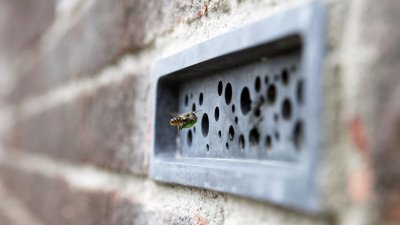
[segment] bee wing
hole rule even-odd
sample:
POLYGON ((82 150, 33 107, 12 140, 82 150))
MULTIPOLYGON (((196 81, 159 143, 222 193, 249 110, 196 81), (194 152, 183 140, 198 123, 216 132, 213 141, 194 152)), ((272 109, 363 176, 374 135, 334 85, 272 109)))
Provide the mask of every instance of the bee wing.
POLYGON ((170 113, 169 112, 170 116, 174 117, 178 117, 182 115, 179 113, 170 113))

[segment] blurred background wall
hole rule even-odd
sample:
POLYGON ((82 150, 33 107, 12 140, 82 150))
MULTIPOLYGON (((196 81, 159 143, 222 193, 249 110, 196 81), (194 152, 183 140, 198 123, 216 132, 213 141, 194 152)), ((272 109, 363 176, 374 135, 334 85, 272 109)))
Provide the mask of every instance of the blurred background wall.
POLYGON ((266 16, 277 13, 301 2, 293 0, 177 0, 0 0, 0 225, 127 224, 183 224, 209 225, 287 224, 400 224, 400 48, 400 1, 352 0, 321 0, 327 9, 327 51, 324 59, 325 107, 323 168, 318 179, 326 212, 312 215, 294 211, 282 207, 221 193, 176 185, 157 183, 147 177, 152 133, 151 91, 153 87, 151 69, 155 60, 266 16))

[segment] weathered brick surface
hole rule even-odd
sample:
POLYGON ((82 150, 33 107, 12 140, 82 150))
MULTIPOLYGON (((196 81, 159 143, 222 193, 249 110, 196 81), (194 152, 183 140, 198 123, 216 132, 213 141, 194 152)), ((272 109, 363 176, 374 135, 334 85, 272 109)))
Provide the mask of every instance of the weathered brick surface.
POLYGON ((146 139, 149 117, 141 111, 146 109, 148 102, 149 87, 144 76, 127 76, 122 81, 99 88, 93 93, 83 95, 73 101, 60 105, 41 114, 17 122, 8 134, 8 147, 44 154, 76 163, 85 162, 120 171, 130 171, 141 174, 146 172, 146 164, 144 160, 148 150, 146 139))
POLYGON ((176 225, 194 225, 196 220, 192 217, 183 215, 176 214, 177 212, 172 213, 167 211, 161 211, 145 209, 142 204, 136 203, 134 201, 121 197, 115 196, 111 203, 112 213, 110 217, 110 225, 129 225, 133 224, 138 225, 163 225, 167 224, 176 225))
POLYGON ((10 60, 16 56, 19 53, 31 47, 38 41, 40 37, 53 21, 54 15, 55 1, 51 0, 0 0, 0 43, 1 55, 6 56, 10 60))
POLYGON ((3 225, 18 225, 20 224, 16 223, 10 218, 1 211, 0 212, 0 224, 3 225))
POLYGON ((109 198, 109 194, 103 192, 87 191, 81 191, 70 188, 66 182, 61 179, 50 179, 40 175, 31 173, 27 173, 14 169, 2 167, 1 174, 5 185, 8 190, 13 196, 18 198, 37 218, 49 225, 57 224, 61 225, 74 224, 100 225, 105 224, 105 220, 107 216, 107 205, 109 198))
POLYGON ((400 32, 398 29, 398 22, 400 19, 400 1, 387 1, 381 5, 372 0, 365 1, 366 8, 363 13, 362 26, 362 31, 363 43, 375 50, 376 57, 372 61, 365 69, 365 79, 363 79, 365 92, 369 94, 369 105, 371 130, 369 140, 371 141, 372 149, 373 170, 375 175, 375 186, 376 194, 375 199, 378 204, 378 208, 383 221, 395 224, 400 224, 400 171, 398 166, 400 159, 400 100, 400 79, 399 75, 400 67, 400 32))
POLYGON ((94 225, 110 224, 111 225, 163 225, 167 224, 176 225, 189 225, 196 224, 196 217, 188 216, 184 214, 180 215, 181 212, 172 212, 168 210, 149 208, 142 202, 134 200, 134 196, 126 197, 114 192, 106 192, 90 190, 84 190, 69 186, 68 183, 61 178, 57 179, 46 177, 42 175, 8 167, 1 167, 1 177, 9 191, 13 196, 18 198, 36 216, 48 225, 58 224, 59 225, 73 225, 77 224, 94 225))
POLYGON ((227 3, 223 4, 218 0, 207 3, 207 1, 190 1, 182 0, 170 1, 142 0, 138 1, 126 0, 106 0, 104 1, 96 1, 93 5, 74 26, 70 27, 59 40, 55 40, 45 49, 34 50, 19 61, 15 69, 15 74, 18 78, 14 89, 7 98, 9 102, 15 103, 34 94, 39 94, 78 77, 94 75, 101 69, 114 62, 122 55, 128 52, 132 52, 142 49, 152 43, 157 37, 170 31, 178 24, 191 22, 198 18, 208 15, 210 4, 210 11, 219 12, 219 7, 221 12, 227 12, 229 7, 227 3), (20 65, 25 65, 21 71, 20 65))

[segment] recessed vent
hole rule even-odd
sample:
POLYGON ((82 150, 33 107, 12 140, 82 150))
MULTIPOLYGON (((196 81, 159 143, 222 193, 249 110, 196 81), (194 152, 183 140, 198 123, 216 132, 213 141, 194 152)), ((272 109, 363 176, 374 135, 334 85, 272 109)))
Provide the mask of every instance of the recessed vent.
POLYGON ((155 76, 157 83, 154 92, 155 99, 154 140, 150 174, 156 180, 216 190, 276 203, 307 211, 320 211, 316 178, 321 147, 322 129, 322 97, 321 72, 324 44, 324 21, 323 10, 319 2, 309 2, 304 5, 276 15, 215 38, 158 61, 155 67, 155 76), (183 113, 197 110, 197 122, 194 126, 180 130, 169 125, 170 113, 183 113))

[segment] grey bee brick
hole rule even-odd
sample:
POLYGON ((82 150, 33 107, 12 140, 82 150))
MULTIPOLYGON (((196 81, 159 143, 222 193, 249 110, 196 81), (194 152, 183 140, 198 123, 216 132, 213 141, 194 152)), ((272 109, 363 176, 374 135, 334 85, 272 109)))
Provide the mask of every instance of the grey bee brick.
POLYGON ((129 171, 140 174, 146 173, 146 164, 144 160, 146 152, 146 142, 147 116, 136 109, 140 107, 146 108, 148 99, 146 98, 149 88, 144 77, 128 76, 120 82, 99 88, 93 93, 83 95, 73 101, 55 107, 43 113, 17 122, 10 132, 7 138, 8 146, 12 149, 18 149, 31 151, 76 163, 88 163, 119 171, 129 171))

